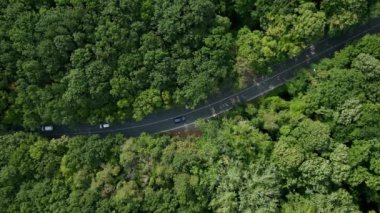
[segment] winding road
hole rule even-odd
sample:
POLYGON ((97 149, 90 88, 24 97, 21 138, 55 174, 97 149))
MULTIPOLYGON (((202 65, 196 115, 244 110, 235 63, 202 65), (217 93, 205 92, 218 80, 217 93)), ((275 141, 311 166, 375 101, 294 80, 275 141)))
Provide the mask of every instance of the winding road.
POLYGON ((208 119, 223 113, 231 109, 238 104, 248 102, 263 95, 293 79, 298 69, 307 67, 311 64, 316 62, 323 58, 330 57, 338 50, 342 49, 346 44, 358 39, 367 34, 380 33, 380 18, 370 20, 367 24, 355 27, 345 34, 338 37, 330 38, 326 38, 314 44, 303 52, 297 57, 290 59, 285 62, 272 67, 273 72, 270 76, 262 77, 258 82, 251 85, 246 88, 234 93, 230 92, 217 96, 209 98, 207 102, 194 109, 174 108, 157 112, 148 116, 141 121, 129 121, 119 124, 111 124, 109 128, 100 129, 99 125, 80 125, 72 128, 65 126, 54 126, 54 131, 39 132, 43 135, 49 137, 59 137, 65 135, 71 136, 96 134, 103 135, 114 133, 121 133, 128 136, 137 136, 144 132, 149 133, 159 133, 172 131, 178 129, 185 128, 199 119, 208 119), (185 116, 186 120, 181 123, 174 123, 173 119, 180 116, 185 116))

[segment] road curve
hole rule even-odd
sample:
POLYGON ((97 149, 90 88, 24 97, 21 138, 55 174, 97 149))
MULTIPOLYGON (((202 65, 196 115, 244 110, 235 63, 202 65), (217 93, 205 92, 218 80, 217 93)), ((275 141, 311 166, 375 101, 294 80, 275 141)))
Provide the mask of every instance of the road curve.
POLYGON ((332 38, 326 38, 312 45, 313 49, 309 48, 296 57, 288 60, 283 63, 276 65, 272 67, 273 73, 269 76, 263 77, 253 84, 235 93, 230 92, 211 98, 205 103, 192 110, 177 107, 167 110, 163 110, 150 115, 141 121, 129 121, 119 124, 113 124, 108 128, 100 129, 99 125, 79 125, 72 128, 65 126, 54 126, 54 131, 44 132, 39 132, 43 135, 49 137, 59 137, 65 135, 69 136, 94 134, 105 135, 115 133, 121 133, 128 136, 137 136, 144 132, 149 133, 155 133, 166 132, 186 127, 193 124, 198 119, 207 119, 223 113, 231 109, 237 104, 248 102, 259 97, 291 80, 295 77, 296 71, 318 61, 323 58, 332 56, 334 52, 343 48, 348 43, 358 39, 367 34, 380 33, 380 18, 370 20, 367 24, 355 27, 350 31, 338 37, 332 38), (186 116, 186 122, 175 124, 172 119, 179 116, 186 116))

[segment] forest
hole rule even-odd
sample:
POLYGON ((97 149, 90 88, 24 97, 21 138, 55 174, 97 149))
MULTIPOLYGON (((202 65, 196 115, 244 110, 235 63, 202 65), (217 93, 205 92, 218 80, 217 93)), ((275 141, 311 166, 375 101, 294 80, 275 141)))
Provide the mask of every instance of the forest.
POLYGON ((376 0, 101 0, 0 0, 0 212, 186 212, 281 212, 285 213, 322 212, 380 212, 380 35, 368 35, 356 42, 348 45, 331 57, 300 71, 294 80, 253 102, 238 107, 224 115, 213 119, 197 122, 195 134, 178 135, 168 134, 149 135, 144 133, 137 137, 127 137, 119 134, 48 138, 32 132, 44 124, 58 125, 95 124, 102 122, 121 122, 127 119, 139 120, 156 111, 178 106, 193 108, 211 96, 220 93, 225 89, 238 90, 252 83, 257 77, 270 74, 270 67, 300 53, 305 48, 324 37, 333 37, 344 33, 354 26, 380 16, 380 2, 376 0), (27 131, 10 132, 6 131, 20 126, 27 131))
POLYGON ((20 132, 0 136, 0 212, 235 212, 282 212, 286 213, 303 212, 380 212, 380 206, 380 39, 380 35, 367 36, 337 52, 333 58, 323 60, 307 69, 300 71, 296 79, 259 100, 239 107, 222 117, 196 123, 201 134, 184 137, 165 135, 142 135, 135 138, 127 138, 121 135, 64 137, 53 139, 44 138, 35 133, 20 132))
POLYGON ((247 86, 255 77, 270 73, 270 66, 287 58, 299 54, 302 49, 325 36, 333 36, 343 33, 352 26, 366 21, 380 14, 380 2, 375 0, 174 0, 111 0, 107 1, 93 0, 0 0, 0 129, 4 130, 10 127, 22 127, 29 130, 33 130, 44 124, 71 125, 83 123, 95 124, 101 122, 119 122, 129 119, 140 120, 150 113, 176 105, 193 107, 206 100, 209 95, 217 94, 228 85, 232 88, 241 88, 247 86))

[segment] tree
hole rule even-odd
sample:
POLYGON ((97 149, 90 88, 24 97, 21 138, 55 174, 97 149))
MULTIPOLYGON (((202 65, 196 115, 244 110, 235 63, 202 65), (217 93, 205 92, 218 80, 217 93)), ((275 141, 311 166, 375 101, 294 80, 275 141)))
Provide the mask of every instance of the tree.
POLYGON ((276 172, 274 167, 270 165, 265 168, 261 168, 257 165, 251 165, 245 175, 248 179, 244 182, 243 186, 240 190, 240 201, 239 210, 243 212, 247 211, 262 212, 276 212, 278 209, 280 201, 280 186, 276 172))
POLYGON ((288 198, 289 201, 282 206, 282 212, 286 213, 291 212, 351 212, 360 212, 358 206, 353 203, 353 199, 347 191, 341 189, 330 194, 316 194, 306 197, 298 195, 290 195, 288 198))
POLYGON ((140 94, 136 99, 133 104, 134 113, 133 116, 136 120, 140 120, 148 114, 152 113, 155 109, 161 108, 163 106, 163 102, 161 96, 160 91, 155 89, 150 89, 142 92, 140 94))
POLYGON ((341 32, 346 31, 349 27, 358 23, 363 19, 368 10, 367 1, 363 0, 356 1, 348 0, 341 0, 337 1, 327 0, 321 3, 321 9, 326 12, 328 18, 329 32, 330 35, 335 35, 341 32))
POLYGON ((295 39, 306 42, 311 42, 315 40, 324 36, 324 32, 326 20, 325 13, 317 11, 315 3, 308 2, 310 3, 305 3, 300 6, 295 10, 300 14, 294 22, 295 22, 292 38, 295 39))

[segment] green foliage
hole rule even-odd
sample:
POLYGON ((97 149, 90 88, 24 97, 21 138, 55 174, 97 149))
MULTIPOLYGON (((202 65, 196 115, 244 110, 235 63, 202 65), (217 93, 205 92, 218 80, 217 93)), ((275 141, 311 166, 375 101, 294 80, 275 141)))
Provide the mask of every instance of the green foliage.
MULTIPOLYGON (((244 87, 252 81, 255 76, 265 74, 269 72, 268 68, 275 63, 283 60, 286 58, 296 56, 303 49, 312 42, 322 37, 326 34, 333 36, 346 31, 352 26, 364 21, 368 18, 365 14, 369 14, 369 9, 374 4, 373 8, 374 14, 378 3, 369 3, 365 0, 356 1, 354 0, 324 0, 317 3, 310 1, 275 1, 256 1, 255 6, 257 7, 252 12, 252 23, 260 18, 260 29, 249 29, 246 27, 239 29, 236 45, 238 49, 235 67, 238 77, 238 82, 240 87, 244 87)), ((250 23, 245 24, 250 26, 250 23)))
MULTIPOLYGON (((317 72, 310 73, 308 68, 278 94, 266 97, 239 109, 223 118, 197 122, 198 136, 141 135, 134 138, 126 138, 120 135, 63 137, 56 139, 43 138, 35 134, 21 132, 0 136, 0 212, 352 212, 380 210, 380 85, 380 35, 368 36, 337 53, 334 58, 324 60, 315 66, 317 72)), ((12 1, 0 2, 0 106, 1 122, 8 125, 21 123, 26 127, 32 128, 47 122, 60 123, 114 121, 130 117, 140 119, 156 110, 187 102, 193 106, 205 99, 210 91, 217 92, 221 82, 234 75, 228 71, 233 67, 234 39, 229 27, 246 24, 250 27, 260 25, 257 29, 242 28, 238 31, 236 72, 248 78, 240 81, 242 85, 255 75, 265 72, 268 64, 296 54, 306 45, 324 34, 325 25, 331 35, 365 19, 367 8, 365 1, 342 0, 336 1, 324 0, 318 4, 308 1, 243 1, 239 0, 211 1, 148 0, 140 1, 90 1, 58 0, 54 1, 12 1), (224 15, 237 17, 232 22, 224 15)))
POLYGON ((268 73, 270 65, 296 55, 310 43, 321 38, 327 33, 333 35, 343 32, 353 25, 364 21, 368 18, 365 14, 376 16, 378 2, 344 0, 334 1, 326 0, 316 3, 311 1, 247 0, 184 0, 104 1, 83 1, 57 0, 55 1, 6 1, 0 8, 0 111, 1 123, 5 126, 22 126, 28 129, 36 129, 39 125, 48 123, 70 125, 80 123, 119 122, 129 118, 139 120, 157 110, 169 108, 174 105, 187 105, 193 108, 207 99, 208 96, 219 93, 226 83, 243 87, 250 83, 258 76, 268 73))
POLYGON ((376 1, 374 1, 374 3, 370 9, 370 17, 372 18, 376 18, 380 16, 380 2, 376 1))
POLYGON ((145 90, 144 92, 140 93, 138 97, 135 100, 134 105, 133 103, 134 111, 134 117, 136 120, 140 120, 146 115, 153 112, 156 109, 161 108, 163 104, 162 101, 159 90, 149 89, 151 90, 145 90))
POLYGON ((229 72, 233 63, 233 39, 230 30, 229 18, 220 16, 214 10, 215 5, 210 1, 195 1, 157 0, 134 2, 107 2, 97 1, 93 2, 59 1, 55 4, 32 2, 25 4, 10 2, 1 9, 0 18, 2 25, 0 58, 1 62, 1 98, 7 105, 0 105, 0 113, 6 117, 6 123, 20 125, 33 129, 44 123, 71 124, 81 122, 95 123, 103 121, 119 121, 132 117, 138 120, 158 109, 167 108, 174 104, 183 104, 187 102, 194 106, 206 99, 209 94, 217 92, 223 80, 233 75, 229 72))
POLYGON ((296 212, 296 213, 305 212, 337 212, 335 213, 342 212, 360 212, 357 206, 353 205, 352 201, 353 199, 347 191, 341 189, 337 191, 330 194, 314 194, 310 196, 304 197, 297 195, 290 195, 288 202, 284 204, 281 211, 285 213, 296 212))
POLYGON ((335 35, 346 30, 351 26, 361 22, 365 17, 369 10, 368 5, 368 1, 364 0, 337 0, 339 1, 331 0, 324 0, 321 4, 321 8, 325 11, 328 16, 328 20, 329 32, 330 35, 335 35))

